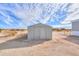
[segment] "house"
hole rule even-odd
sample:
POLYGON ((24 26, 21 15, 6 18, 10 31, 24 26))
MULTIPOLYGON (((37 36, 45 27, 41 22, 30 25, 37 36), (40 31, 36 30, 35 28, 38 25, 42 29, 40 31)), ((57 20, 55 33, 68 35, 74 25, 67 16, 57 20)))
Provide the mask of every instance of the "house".
POLYGON ((78 20, 72 21, 72 30, 71 35, 79 36, 79 18, 78 20))
POLYGON ((34 25, 33 25, 29 27, 28 28, 28 39, 31 40, 41 40, 46 39, 44 40, 52 39, 52 27, 44 24, 39 23, 34 25))

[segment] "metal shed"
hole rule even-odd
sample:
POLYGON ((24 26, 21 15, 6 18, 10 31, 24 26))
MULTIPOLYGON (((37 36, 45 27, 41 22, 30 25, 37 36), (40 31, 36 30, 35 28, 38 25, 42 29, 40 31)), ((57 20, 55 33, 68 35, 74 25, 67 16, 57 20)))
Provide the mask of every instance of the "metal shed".
POLYGON ((31 40, 38 40, 43 39, 41 40, 46 39, 44 40, 52 39, 52 27, 44 24, 38 23, 40 24, 31 25, 33 26, 28 27, 28 39, 31 40))
POLYGON ((79 18, 78 20, 72 21, 72 30, 71 35, 79 36, 79 18))

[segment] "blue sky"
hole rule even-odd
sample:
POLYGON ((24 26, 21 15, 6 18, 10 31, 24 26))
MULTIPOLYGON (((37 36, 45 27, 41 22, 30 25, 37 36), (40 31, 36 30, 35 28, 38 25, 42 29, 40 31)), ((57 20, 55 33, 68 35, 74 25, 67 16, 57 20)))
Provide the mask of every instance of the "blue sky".
POLYGON ((47 24, 53 27, 58 28, 70 28, 72 27, 71 23, 72 24, 71 22, 74 20, 75 20, 79 19, 79 4, 75 3, 77 4, 73 3, 75 4, 69 3, 51 3, 53 4, 49 3, 42 3, 44 4, 40 3, 41 4, 37 3, 3 3, 5 4, 1 3, 0 4, 0 28, 10 29, 11 27, 11 29, 18 28, 27 28, 27 27, 32 25, 35 24, 40 23, 38 22, 42 23, 47 24))

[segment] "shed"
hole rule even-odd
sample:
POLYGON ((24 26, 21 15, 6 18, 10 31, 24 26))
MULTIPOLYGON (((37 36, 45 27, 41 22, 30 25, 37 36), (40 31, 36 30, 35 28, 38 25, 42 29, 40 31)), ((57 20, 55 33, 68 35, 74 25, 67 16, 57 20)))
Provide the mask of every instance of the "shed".
POLYGON ((28 39, 31 40, 44 40, 42 39, 47 40, 52 39, 52 27, 44 24, 39 23, 34 25, 33 25, 29 27, 28 28, 28 39))
POLYGON ((79 36, 79 18, 78 20, 72 21, 72 28, 71 35, 78 36, 79 36))

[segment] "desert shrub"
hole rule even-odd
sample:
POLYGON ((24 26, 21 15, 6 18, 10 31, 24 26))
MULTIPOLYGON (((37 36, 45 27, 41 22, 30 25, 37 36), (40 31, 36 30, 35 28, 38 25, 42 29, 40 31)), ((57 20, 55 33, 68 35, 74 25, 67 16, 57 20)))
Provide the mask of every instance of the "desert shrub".
POLYGON ((0 29, 0 33, 2 30, 3 29, 0 29))

